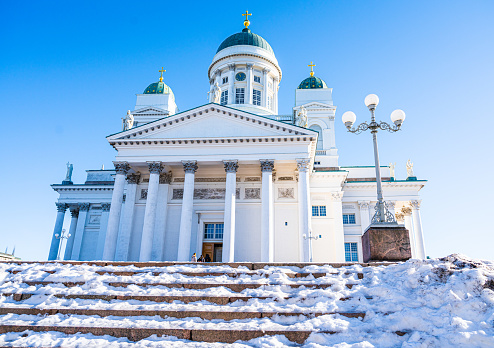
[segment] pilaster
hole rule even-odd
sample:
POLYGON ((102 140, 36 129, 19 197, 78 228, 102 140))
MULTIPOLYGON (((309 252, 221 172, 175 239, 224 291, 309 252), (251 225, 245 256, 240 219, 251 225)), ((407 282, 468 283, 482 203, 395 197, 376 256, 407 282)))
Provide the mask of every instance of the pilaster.
POLYGON ((197 169, 197 161, 182 161, 185 174, 181 216, 179 238, 177 260, 180 261, 189 261, 191 256, 190 252, 191 234, 193 210, 193 205, 194 183, 195 173, 197 169))
POLYGON ((226 191, 225 196, 224 219, 223 251, 222 258, 222 262, 234 262, 235 240, 235 222, 236 200, 236 173, 238 169, 238 160, 229 160, 227 161, 223 161, 226 174, 226 191))
POLYGON ((126 180, 127 180, 126 189, 126 200, 123 207, 120 229, 118 235, 115 256, 115 261, 127 261, 129 256, 130 240, 132 234, 132 230, 135 211, 135 205, 137 186, 139 184, 141 177, 140 173, 132 173, 127 175, 126 180))
POLYGON ((274 222, 273 215, 274 211, 273 192, 273 183, 272 179, 274 167, 274 160, 260 160, 262 176, 261 212, 261 262, 274 262, 274 222))
POLYGON ((109 214, 111 206, 111 203, 102 203, 101 206, 102 210, 100 222, 100 226, 98 236, 98 240, 96 254, 96 259, 98 260, 102 259, 103 255, 104 244, 107 230, 109 214))
POLYGON ((79 203, 78 205, 79 209, 79 213, 76 231, 73 244, 72 253, 71 259, 77 261, 79 260, 79 258, 82 246, 82 242, 84 234, 87 216, 90 207, 90 203, 79 203))
POLYGON ((245 99, 246 97, 245 103, 248 104, 252 104, 253 102, 252 96, 253 94, 253 64, 246 64, 247 72, 247 87, 245 93, 245 99))
POLYGON ((310 262, 310 258, 312 251, 312 240, 309 238, 311 234, 311 217, 310 194, 309 182, 310 166, 310 159, 297 159, 298 179, 298 193, 299 223, 299 260, 302 262, 310 262))
POLYGON ((157 211, 156 215, 155 228, 153 236, 153 241, 151 259, 153 261, 163 261, 163 256, 164 244, 165 240, 167 216, 169 185, 171 182, 172 177, 172 173, 170 170, 169 172, 161 173, 159 179, 158 197, 157 204, 157 211))
POLYGON ((70 260, 72 255, 74 240, 76 233, 77 223, 78 221, 79 211, 77 206, 71 206, 70 208, 71 218, 71 222, 69 230, 70 237, 67 240, 66 246, 64 254, 64 260, 70 260))

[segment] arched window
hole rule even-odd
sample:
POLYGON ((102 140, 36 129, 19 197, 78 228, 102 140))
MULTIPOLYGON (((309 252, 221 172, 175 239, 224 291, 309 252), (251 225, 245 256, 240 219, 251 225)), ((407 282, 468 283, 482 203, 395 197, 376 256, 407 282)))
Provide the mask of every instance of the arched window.
POLYGON ((311 125, 309 128, 314 131, 318 132, 318 139, 316 148, 317 150, 321 150, 323 149, 323 145, 322 130, 320 126, 316 125, 311 125))

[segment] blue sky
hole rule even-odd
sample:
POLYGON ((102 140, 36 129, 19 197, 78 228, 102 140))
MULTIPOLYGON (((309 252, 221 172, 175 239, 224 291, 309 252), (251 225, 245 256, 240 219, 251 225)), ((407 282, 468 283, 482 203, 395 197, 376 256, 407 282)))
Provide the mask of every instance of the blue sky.
POLYGON ((430 180, 422 193, 422 215, 427 254, 434 258, 460 252, 475 258, 493 259, 494 229, 491 217, 493 189, 493 142, 494 57, 494 1, 350 1, 290 1, 184 2, 86 1, 2 2, 0 28, 0 92, 3 132, 0 142, 2 153, 0 216, 0 251, 16 246, 16 255, 26 260, 46 259, 56 214, 56 194, 49 185, 63 181, 66 161, 74 163, 74 182, 84 182, 86 169, 111 168, 115 153, 104 137, 121 129, 121 117, 135 105, 135 96, 158 79, 160 66, 166 67, 165 80, 174 92, 181 111, 206 103, 208 87, 207 69, 220 43, 228 36, 241 30, 244 10, 251 12, 251 30, 267 39, 274 50, 283 72, 279 96, 280 113, 289 114, 294 102, 295 87, 308 75, 310 60, 316 64, 315 73, 332 87, 337 113, 336 140, 342 165, 373 165, 371 134, 352 135, 346 132, 340 121, 342 113, 350 109, 357 114, 357 123, 370 117, 362 100, 368 93, 377 93, 381 99, 376 118, 387 121, 392 110, 402 108, 408 116, 400 133, 379 135, 381 163, 397 162, 397 178, 406 177, 405 162, 411 158, 417 177, 430 180))

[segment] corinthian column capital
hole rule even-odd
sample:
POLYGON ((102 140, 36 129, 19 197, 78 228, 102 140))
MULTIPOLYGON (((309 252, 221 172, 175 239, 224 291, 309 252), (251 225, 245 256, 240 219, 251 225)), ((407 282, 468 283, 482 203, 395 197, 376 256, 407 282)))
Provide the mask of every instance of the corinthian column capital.
POLYGON ((297 168, 299 172, 306 172, 309 170, 310 166, 310 159, 297 159, 297 168))
POLYGON ((157 161, 158 162, 148 162, 148 163, 149 172, 152 174, 160 174, 163 168, 163 166, 161 162, 157 161))
POLYGON ((107 212, 110 211, 111 205, 111 203, 102 203, 102 210, 103 212, 107 212))
POLYGON ((86 211, 86 213, 89 209, 90 205, 90 203, 79 203, 78 206, 79 206, 79 210, 82 211, 86 211))
POLYGON ((55 203, 57 208, 57 211, 60 212, 65 212, 68 207, 66 203, 55 203))
POLYGON ((223 161, 225 170, 225 172, 230 173, 236 173, 238 169, 238 161, 236 160, 229 160, 227 161, 223 161))
POLYGON ((416 210, 420 209, 421 201, 422 200, 411 200, 410 203, 413 209, 418 209, 416 210))
POLYGON ((182 161, 185 174, 186 173, 194 173, 198 170, 197 161, 182 161))
POLYGON ((132 173, 127 175, 127 180, 128 184, 138 184, 140 180, 140 173, 132 173))
POLYGON ((115 170, 117 174, 121 174, 126 175, 130 169, 130 166, 128 162, 114 162, 115 170))
POLYGON ((172 177, 172 173, 173 172, 169 171, 161 174, 160 173, 159 184, 170 184, 171 182, 172 177))
POLYGON ((274 168, 274 160, 260 160, 261 171, 264 172, 273 172, 274 168))

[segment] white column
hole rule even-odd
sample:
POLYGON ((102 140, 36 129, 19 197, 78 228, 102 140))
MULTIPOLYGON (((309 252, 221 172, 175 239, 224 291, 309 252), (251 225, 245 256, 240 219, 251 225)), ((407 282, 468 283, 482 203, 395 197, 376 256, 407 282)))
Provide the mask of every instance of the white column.
POLYGON ((185 173, 184 185, 181 216, 179 237, 177 261, 190 261, 191 257, 190 252, 191 234, 193 210, 194 183, 195 173, 197 169, 197 161, 184 161, 183 165, 185 173))
POLYGON ((405 227, 408 231, 409 233, 409 237, 410 241, 412 258, 421 258, 418 256, 417 249, 417 243, 415 234, 413 229, 412 216, 412 208, 410 207, 403 207, 401 211, 402 211, 404 222, 405 227))
POLYGON ((75 234, 74 239, 72 250, 71 260, 78 261, 80 255, 84 233, 87 215, 90 205, 89 203, 79 203, 79 212, 78 221, 75 234))
POLYGON ((299 260, 302 262, 310 262, 311 254, 312 241, 309 237, 311 236, 311 217, 310 194, 309 181, 310 159, 300 159, 296 161, 299 174, 298 187, 298 197, 299 219, 299 260))
POLYGON ((235 234, 236 188, 236 174, 238 167, 238 160, 230 160, 228 161, 224 161, 224 166, 226 173, 226 190, 225 197, 224 220, 223 250, 222 259, 223 262, 234 262, 235 234))
POLYGON ((253 92, 253 69, 252 71, 253 65, 251 64, 246 64, 247 70, 247 87, 245 93, 245 104, 252 104, 253 102, 252 96, 253 92))
POLYGON ((331 258, 333 261, 331 262, 345 262, 344 243, 344 232, 342 208, 342 202, 343 192, 332 192, 332 198, 334 229, 334 238, 331 244, 335 245, 334 246, 334 257, 333 254, 331 258))
POLYGON ((162 169, 162 162, 150 162, 148 165, 150 173, 146 204, 140 250, 139 261, 142 262, 147 262, 151 260, 153 237, 155 227, 157 204, 159 184, 159 179, 162 169))
POLYGON ((170 181, 171 183, 172 173, 170 172, 160 174, 159 184, 157 206, 157 211, 156 215, 155 228, 153 236, 153 242, 151 258, 152 261, 163 261, 163 254, 165 238, 165 233, 167 218, 168 197, 169 187, 170 181))
POLYGON ((69 230, 70 237, 67 240, 64 256, 64 260, 70 260, 71 258, 74 241, 78 219, 79 211, 77 207, 72 207, 70 208, 71 216, 71 222, 69 230))
POLYGON ((98 241, 97 245, 96 256, 95 255, 96 260, 102 260, 104 245, 106 234, 108 223, 109 213, 111 205, 111 203, 102 203, 102 211, 100 220, 100 224, 98 236, 98 241))
POLYGON ((370 224, 369 207, 370 209, 370 201, 359 201, 358 204, 359 205, 360 217, 361 233, 362 235, 366 232, 365 231, 370 224))
POLYGON ((411 200, 412 212, 412 218, 414 229, 415 238, 416 242, 417 258, 422 259, 426 259, 425 245, 424 241, 421 221, 420 212, 420 208, 421 200, 411 200))
POLYGON ((118 235, 115 255, 114 260, 117 261, 127 261, 128 259, 130 244, 130 240, 132 232, 135 209, 135 205, 137 186, 140 181, 140 173, 132 173, 127 175, 127 181, 125 199, 122 212, 122 221, 120 231, 118 231, 118 235))
POLYGON ((57 215, 51 243, 49 253, 48 260, 56 260, 58 254, 58 250, 60 245, 60 238, 62 231, 64 218, 67 207, 66 203, 56 203, 57 209, 57 215), (57 237, 58 234, 58 239, 57 237))
POLYGON ((103 253, 103 260, 114 260, 117 243, 118 234, 122 204, 123 195, 125 183, 125 177, 130 168, 129 164, 126 162, 114 162, 116 174, 112 197, 111 206, 109 214, 108 224, 103 253))
POLYGON ((229 71, 229 79, 228 84, 229 82, 229 87, 228 104, 234 104, 235 100, 235 94, 234 96, 235 90, 235 64, 230 64, 228 65, 229 71))
POLYGON ((268 69, 264 69, 262 70, 263 76, 263 89, 262 93, 261 106, 266 108, 267 106, 268 87, 268 74, 270 70, 268 69))
POLYGON ((274 213, 273 190, 273 184, 272 180, 274 165, 274 160, 261 160, 262 182, 261 209, 261 262, 274 262, 274 221, 273 217, 274 213))
POLYGON ((275 114, 278 114, 278 92, 279 80, 275 78, 273 82, 274 82, 273 89, 273 110, 275 114))

